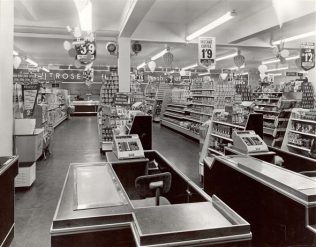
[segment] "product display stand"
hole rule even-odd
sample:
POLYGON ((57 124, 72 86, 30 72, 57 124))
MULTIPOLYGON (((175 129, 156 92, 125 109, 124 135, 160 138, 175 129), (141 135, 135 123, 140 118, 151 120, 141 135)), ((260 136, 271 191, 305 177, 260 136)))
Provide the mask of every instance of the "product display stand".
POLYGON ((232 135, 233 131, 244 130, 253 130, 260 136, 262 136, 262 114, 252 113, 247 115, 247 120, 245 117, 244 113, 238 113, 236 112, 229 115, 223 113, 225 112, 217 109, 214 113, 209 125, 205 141, 203 145, 199 160, 199 173, 202 179, 203 175, 204 176, 203 172, 204 170, 203 165, 203 161, 206 156, 213 157, 218 156, 223 156, 224 154, 225 147, 232 146, 233 142, 232 135))
POLYGON ((312 150, 312 146, 316 139, 316 111, 313 109, 308 109, 294 108, 292 111, 291 116, 289 120, 284 138, 281 149, 287 151, 296 153, 305 156, 309 157, 311 154, 316 152, 316 150, 312 150))
POLYGON ((160 83, 159 86, 156 96, 155 105, 154 103, 153 112, 153 121, 156 122, 160 122, 162 106, 163 101, 165 93, 170 89, 169 85, 165 83, 160 83))

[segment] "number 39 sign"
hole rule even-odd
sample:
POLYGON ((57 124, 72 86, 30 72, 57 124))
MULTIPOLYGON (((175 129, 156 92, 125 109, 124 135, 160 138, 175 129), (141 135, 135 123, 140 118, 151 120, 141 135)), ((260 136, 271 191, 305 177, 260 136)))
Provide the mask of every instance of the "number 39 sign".
POLYGON ((198 52, 198 61, 199 65, 200 65, 207 68, 208 69, 213 69, 215 68, 216 48, 216 41, 215 37, 199 37, 198 52))
POLYGON ((85 40, 79 44, 75 45, 75 46, 77 53, 76 59, 78 60, 83 64, 87 64, 95 60, 96 56, 96 46, 94 41, 85 40))
POLYGON ((301 46, 301 67, 306 71, 311 69, 315 67, 315 43, 310 42, 308 43, 302 43, 301 46))

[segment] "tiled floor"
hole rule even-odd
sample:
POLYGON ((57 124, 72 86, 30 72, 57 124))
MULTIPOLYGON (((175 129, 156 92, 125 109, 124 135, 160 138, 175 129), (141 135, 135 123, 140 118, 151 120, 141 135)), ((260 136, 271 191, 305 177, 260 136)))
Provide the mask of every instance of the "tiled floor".
MULTIPOLYGON (((48 159, 37 162, 36 177, 36 181, 29 190, 16 192, 16 217, 15 236, 13 241, 11 247, 45 247, 50 246, 50 236, 49 232, 54 213, 68 168, 69 163, 81 162, 100 161, 105 160, 105 156, 101 155, 99 151, 96 117, 75 117, 70 120, 65 121, 55 130, 54 139, 51 146, 52 155, 48 159)), ((173 163, 178 166, 181 171, 194 181, 198 183, 199 179, 198 174, 198 160, 199 144, 184 137, 166 128, 162 127, 158 124, 154 124, 153 129, 153 148, 157 150, 173 163)))

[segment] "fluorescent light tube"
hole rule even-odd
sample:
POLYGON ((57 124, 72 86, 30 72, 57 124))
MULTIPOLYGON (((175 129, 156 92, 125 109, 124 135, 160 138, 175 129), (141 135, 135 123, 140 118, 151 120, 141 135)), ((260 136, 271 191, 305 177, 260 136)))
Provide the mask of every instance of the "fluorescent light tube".
POLYGON ((14 50, 13 50, 13 55, 16 56, 20 54, 16 51, 14 50))
POLYGON ((244 64, 240 67, 235 66, 228 69, 233 70, 237 70, 238 68, 242 68, 240 69, 245 68, 245 64, 244 64))
MULTIPOLYGON (((271 60, 267 60, 262 62, 263 65, 268 64, 281 62, 280 61, 279 59, 273 59, 271 60)), ((285 58, 286 61, 293 60, 294 60, 300 57, 301 56, 296 55, 298 56, 294 56, 285 58)))
POLYGON ((314 36, 316 33, 315 31, 310 31, 312 32, 309 32, 298 35, 283 39, 275 41, 272 42, 273 45, 277 45, 281 43, 282 42, 288 42, 301 39, 304 38, 312 36, 314 36))
POLYGON ((200 76, 210 75, 210 73, 208 72, 203 73, 197 74, 200 76))
POLYGON ((231 12, 228 12, 224 15, 210 23, 193 33, 186 37, 187 42, 188 41, 192 40, 201 35, 219 26, 228 21, 236 16, 236 13, 233 11, 229 11, 231 12))
POLYGON ((50 72, 47 68, 43 67, 41 69, 46 72, 50 72))
POLYGON ((245 72, 240 75, 248 75, 249 73, 250 72, 245 72))
POLYGON ((271 69, 268 69, 266 72, 278 71, 283 70, 287 70, 288 68, 288 66, 284 67, 271 69))
POLYGON ((146 63, 145 62, 141 63, 141 64, 137 66, 137 70, 139 70, 139 69, 144 67, 145 65, 146 67, 146 63))
POLYGON ((39 65, 37 63, 29 58, 26 58, 25 61, 34 66, 36 67, 39 65))
POLYGON ((92 4, 90 0, 74 0, 74 2, 76 6, 80 22, 80 26, 82 31, 92 31, 92 4))
POLYGON ((167 49, 164 49, 164 50, 160 52, 152 57, 151 56, 151 60, 155 60, 163 56, 167 51, 167 49))
POLYGON ((268 75, 278 76, 282 76, 282 73, 268 73, 268 75))
POLYGON ((183 68, 181 69, 183 70, 187 70, 198 66, 198 64, 196 63, 191 65, 190 65, 183 68))
POLYGON ((219 61, 224 60, 238 55, 238 54, 236 51, 235 53, 220 57, 219 57, 214 60, 219 61))

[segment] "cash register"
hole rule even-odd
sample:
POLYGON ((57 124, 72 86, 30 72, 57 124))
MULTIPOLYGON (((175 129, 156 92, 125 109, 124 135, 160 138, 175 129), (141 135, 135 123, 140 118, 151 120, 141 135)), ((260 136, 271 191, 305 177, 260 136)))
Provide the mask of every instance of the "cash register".
POLYGON ((268 152, 269 151, 268 147, 265 143, 261 138, 261 137, 256 134, 255 131, 249 130, 245 131, 235 131, 232 133, 233 145, 236 148, 242 151, 247 154, 252 153, 264 152, 268 152))
POLYGON ((124 159, 139 158, 143 158, 145 157, 143 148, 140 140, 138 135, 136 134, 131 134, 129 135, 118 135, 114 136, 113 143, 113 152, 117 157, 119 160, 124 159))

